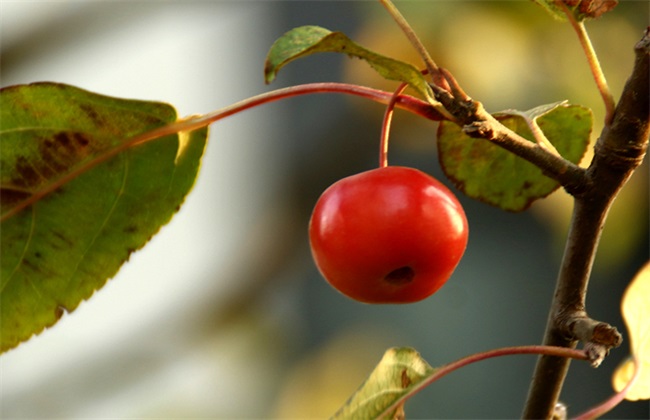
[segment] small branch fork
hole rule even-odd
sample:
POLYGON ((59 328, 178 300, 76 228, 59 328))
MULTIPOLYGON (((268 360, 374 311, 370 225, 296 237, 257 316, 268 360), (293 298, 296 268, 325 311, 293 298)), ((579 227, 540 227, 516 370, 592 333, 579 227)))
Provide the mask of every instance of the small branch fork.
MULTIPOLYGON (((588 168, 581 168, 552 153, 538 144, 528 141, 505 127, 485 111, 482 105, 465 94, 451 74, 444 69, 439 68, 449 86, 448 90, 433 84, 432 88, 436 98, 453 116, 465 133, 473 137, 486 139, 508 150, 541 168, 545 174, 559 182, 575 199, 573 215, 544 339, 544 345, 572 348, 582 341, 593 365, 598 367, 611 348, 621 345, 622 337, 616 329, 608 324, 591 319, 585 309, 587 288, 593 262, 603 226, 612 203, 635 169, 641 164, 646 153, 650 131, 650 82, 650 27, 635 47, 636 58, 633 72, 626 84, 619 102, 596 143, 594 158, 588 168)), ((550 418, 560 393, 570 362, 566 357, 541 356, 538 362, 523 415, 524 418, 550 418)))
POLYGON ((463 132, 472 137, 486 139, 499 146, 532 163, 541 169, 545 175, 559 182, 570 194, 577 195, 588 189, 590 182, 585 169, 578 166, 554 153, 542 144, 529 141, 503 125, 487 112, 480 102, 472 100, 462 90, 451 74, 447 70, 440 68, 450 87, 450 92, 433 84, 432 88, 436 99, 453 115, 456 123, 463 127, 463 132))

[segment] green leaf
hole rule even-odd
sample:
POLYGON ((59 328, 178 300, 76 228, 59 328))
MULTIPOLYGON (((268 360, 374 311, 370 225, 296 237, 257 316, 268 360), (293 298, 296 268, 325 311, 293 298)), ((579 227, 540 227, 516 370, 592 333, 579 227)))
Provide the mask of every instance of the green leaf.
POLYGON ((327 52, 342 53, 365 60, 384 78, 407 83, 431 103, 436 103, 432 91, 421 72, 412 65, 404 62, 386 57, 366 49, 350 40, 346 35, 340 32, 333 32, 319 26, 302 26, 291 30, 275 41, 267 56, 264 70, 266 83, 272 82, 281 68, 293 60, 316 53, 327 52))
MULTIPOLYGON (((573 14, 575 19, 578 21, 582 21, 588 19, 597 18, 614 9, 618 5, 618 0, 561 0, 573 14)), ((563 21, 566 21, 566 16, 562 8, 558 5, 556 0, 531 0, 541 6, 556 19, 563 21)))
MULTIPOLYGON (((463 133, 462 128, 450 121, 441 121, 438 131, 438 148, 440 162, 444 172, 453 183, 468 196, 508 211, 522 211, 529 207, 533 201, 546 196, 559 187, 557 182, 543 175, 542 171, 534 165, 486 140, 472 138, 463 133)), ((562 103, 557 103, 536 108, 525 112, 515 111, 506 111, 494 115, 500 122, 526 139, 535 140, 529 124, 539 127, 544 137, 543 141, 548 141, 561 156, 574 163, 578 163, 588 147, 592 124, 592 115, 590 110, 584 107, 562 103)))
POLYGON ((57 322, 64 312, 74 310, 81 301, 88 298, 116 273, 132 252, 141 248, 177 211, 195 181, 207 136, 207 129, 168 136, 134 145, 129 138, 176 121, 176 111, 167 104, 113 98, 99 95, 70 86, 50 83, 6 87, 0 91, 0 173, 1 223, 0 301, 1 351, 6 351, 57 322))
MULTIPOLYGON (((436 369, 432 368, 419 354, 416 350, 409 348, 391 348, 385 352, 384 356, 369 377, 360 388, 332 418, 337 419, 369 419, 376 418, 381 415, 401 398, 411 392, 425 379, 435 373, 436 369)), ((393 418, 393 413, 402 409, 400 405, 386 418, 393 418)))

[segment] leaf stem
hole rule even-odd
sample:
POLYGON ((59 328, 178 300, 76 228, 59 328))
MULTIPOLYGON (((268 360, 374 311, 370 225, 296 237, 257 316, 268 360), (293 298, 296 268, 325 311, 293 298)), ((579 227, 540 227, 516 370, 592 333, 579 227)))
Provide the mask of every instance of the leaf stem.
POLYGON ((521 113, 520 114, 526 123, 532 134, 537 144, 541 147, 547 150, 551 153, 561 158, 561 154, 557 150, 554 145, 550 142, 537 123, 534 119, 529 118, 521 113))
MULTIPOLYGON (((197 130, 205 127, 221 119, 260 105, 300 95, 320 93, 343 93, 362 97, 387 105, 393 97, 392 93, 358 85, 339 83, 311 83, 279 89, 248 98, 208 114, 186 118, 135 136, 112 148, 101 152, 98 156, 84 163, 38 190, 33 192, 25 199, 17 203, 0 216, 0 223, 8 219, 87 171, 100 164, 135 146, 147 143, 156 139, 181 132, 197 130)), ((440 120, 444 118, 432 105, 420 99, 407 95, 400 95, 395 98, 395 106, 431 120, 440 120)))
POLYGON ((584 351, 561 347, 538 345, 531 345, 529 346, 518 346, 495 349, 470 355, 436 369, 434 373, 423 381, 414 386, 409 392, 394 402, 381 413, 380 418, 384 417, 387 413, 391 413, 395 408, 420 391, 446 375, 467 365, 491 358, 514 355, 531 354, 545 355, 582 360, 588 360, 588 356, 584 351))
POLYGON ((400 94, 405 90, 409 83, 401 83, 392 95, 385 112, 382 124, 382 128, 380 140, 379 166, 383 168, 388 166, 388 148, 390 129, 394 108, 400 94))
POLYGON ((444 78, 440 73, 439 68, 432 58, 424 45, 408 22, 393 3, 391 0, 378 0, 381 4, 388 12, 406 36, 411 44, 416 50, 422 59, 428 72, 437 86, 446 86, 444 78))
MULTIPOLYGON (((385 105, 391 101, 393 93, 353 84, 329 82, 323 83, 312 83, 288 87, 275 90, 248 98, 214 112, 192 119, 199 127, 207 125, 229 116, 263 104, 306 94, 335 93, 347 94, 366 98, 385 105)), ((406 95, 399 95, 396 99, 395 106, 430 120, 440 120, 444 118, 431 104, 412 96, 406 95)))
POLYGON ((613 115, 615 108, 615 102, 599 62, 598 57, 594 49, 587 31, 584 22, 576 20, 574 15, 562 0, 555 0, 556 5, 561 8, 567 17, 578 37, 579 41, 587 59, 592 74, 605 106, 605 125, 609 125, 612 121, 613 115))

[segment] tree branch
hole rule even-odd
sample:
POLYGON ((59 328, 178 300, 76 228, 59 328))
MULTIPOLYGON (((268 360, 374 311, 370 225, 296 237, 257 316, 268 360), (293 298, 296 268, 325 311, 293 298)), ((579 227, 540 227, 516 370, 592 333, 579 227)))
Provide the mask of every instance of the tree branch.
MULTIPOLYGON (((563 259, 557 281, 553 302, 549 316, 543 344, 572 348, 576 346, 578 340, 584 340, 589 350, 601 352, 620 344, 620 337, 613 327, 588 319, 585 309, 587 288, 594 257, 607 214, 618 193, 636 168, 641 164, 647 150, 650 128, 650 27, 643 38, 635 47, 636 58, 633 73, 626 83, 619 103, 615 109, 611 125, 605 127, 595 147, 595 154, 587 173, 590 187, 575 196, 575 203, 571 225, 563 259)), ((566 358, 542 356, 538 361, 523 415, 524 418, 550 418, 559 395, 570 363, 566 358)))
MULTIPOLYGON (((583 341, 595 367, 599 364, 611 348, 620 345, 622 339, 616 328, 588 317, 586 310, 586 293, 593 263, 603 227, 609 210, 618 193, 645 156, 650 130, 649 80, 650 74, 649 57, 650 43, 649 28, 644 37, 635 47, 636 59, 633 72, 624 89, 618 105, 613 112, 611 124, 606 125, 596 145, 594 157, 589 168, 583 169, 547 150, 538 144, 528 141, 501 124, 485 110, 479 102, 474 101, 465 94, 449 72, 440 69, 451 87, 449 91, 432 85, 436 99, 444 106, 468 135, 486 139, 540 167, 545 175, 558 181, 575 199, 573 215, 544 338, 544 345, 575 348, 579 340, 583 341)), ((524 411, 523 418, 551 418, 571 360, 557 356, 541 356, 538 362, 524 411)))

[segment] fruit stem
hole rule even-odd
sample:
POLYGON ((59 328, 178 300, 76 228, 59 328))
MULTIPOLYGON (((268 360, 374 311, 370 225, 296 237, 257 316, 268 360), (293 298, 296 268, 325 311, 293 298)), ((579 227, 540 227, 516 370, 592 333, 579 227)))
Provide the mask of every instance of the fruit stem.
POLYGON ((379 166, 383 168, 388 166, 388 148, 390 129, 394 108, 397 101, 402 92, 406 89, 409 83, 401 83, 392 95, 386 108, 382 124, 382 128, 380 140, 379 166))
POLYGON ((605 76, 600 65, 597 55, 594 49, 583 21, 577 21, 573 13, 562 0, 555 0, 556 5, 564 12, 577 35, 582 48, 584 52, 597 87, 601 95, 605 108, 605 126, 611 124, 615 108, 615 101, 609 87, 605 76))
POLYGON ((456 370, 473 363, 492 358, 520 354, 535 354, 577 359, 580 360, 589 360, 589 357, 585 351, 562 347, 539 345, 532 345, 528 346, 520 346, 500 348, 470 355, 435 369, 434 373, 421 382, 416 385, 406 394, 394 402, 381 413, 380 418, 384 417, 387 413, 391 413, 395 408, 420 391, 439 379, 456 370))

